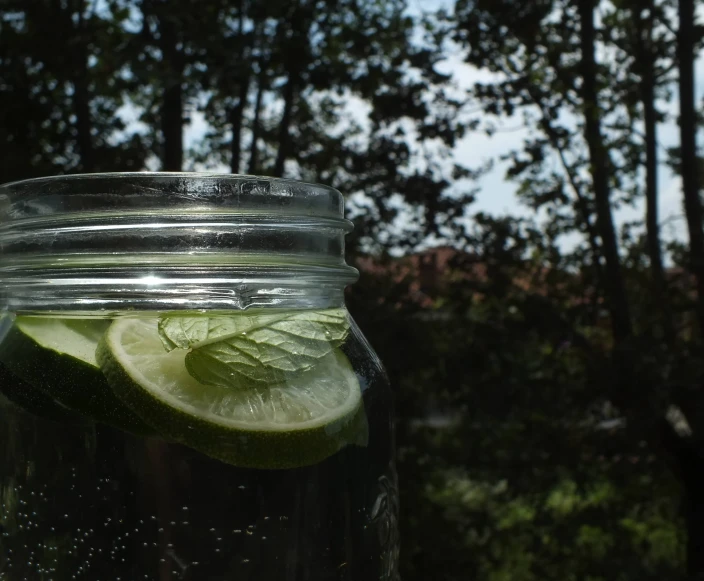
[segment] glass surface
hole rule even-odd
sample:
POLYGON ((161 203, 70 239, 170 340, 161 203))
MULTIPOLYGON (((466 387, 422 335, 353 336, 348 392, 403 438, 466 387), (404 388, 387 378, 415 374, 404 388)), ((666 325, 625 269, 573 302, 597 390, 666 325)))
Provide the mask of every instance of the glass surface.
POLYGON ((187 309, 234 310, 263 307, 317 308, 343 303, 343 288, 357 279, 357 271, 344 262, 344 237, 353 227, 343 216, 343 196, 334 189, 272 178, 210 174, 143 173, 77 175, 28 180, 0 186, 0 300, 8 311, 79 311, 99 315, 110 311, 187 309))
POLYGON ((352 275, 344 260, 342 200, 334 190, 263 178, 177 175, 113 176, 105 182, 90 181, 93 191, 82 191, 74 177, 0 187, 0 301, 5 312, 0 327, 0 580, 170 581, 175 580, 389 581, 397 579, 397 498, 394 466, 391 393, 381 363, 343 307, 342 291, 352 275), (238 329, 227 335, 226 355, 255 359, 251 367, 224 359, 222 347, 208 353, 214 364, 195 357, 154 367, 154 344, 183 354, 204 353, 209 345, 224 345, 213 329, 221 329, 224 321, 238 329), (169 348, 169 320, 209 320, 208 340, 169 348), (241 401, 257 403, 240 431, 225 431, 232 408, 243 415, 241 401), (116 331, 141 326, 160 331, 150 345, 116 331), (175 398, 148 408, 133 393, 163 393, 175 398), (175 368, 190 386, 189 399, 178 400, 180 386, 166 381, 175 368), (321 313, 342 313, 345 327, 334 340, 341 323, 316 323, 321 313), (171 207, 176 186, 180 217, 155 215, 155 207, 171 207), (272 205, 280 191, 294 199, 272 214, 272 205), (243 201, 243 192, 254 180, 262 190, 243 201), (136 190, 153 192, 153 201, 129 195, 136 190), (105 183, 110 183, 110 212, 105 207, 105 183), (228 208, 214 221, 212 204, 228 208), (209 199, 202 193, 209 188, 222 193, 209 199), (249 316, 246 331, 238 326, 249 316), (297 421, 311 427, 299 431, 297 421), (224 183, 233 191, 222 195, 224 183))

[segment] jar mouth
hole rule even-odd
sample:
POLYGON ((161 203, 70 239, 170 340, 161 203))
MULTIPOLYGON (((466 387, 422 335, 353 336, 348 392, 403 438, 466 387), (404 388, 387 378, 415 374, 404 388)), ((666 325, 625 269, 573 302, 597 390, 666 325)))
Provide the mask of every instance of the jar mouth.
POLYGON ((309 303, 312 295, 329 295, 338 303, 345 286, 357 279, 357 271, 344 261, 344 237, 353 227, 344 217, 343 194, 327 186, 260 176, 175 172, 141 172, 59 176, 21 181, 0 186, 0 282, 3 288, 3 306, 14 311, 64 309, 72 305, 90 305, 90 310, 129 308, 167 309, 185 302, 199 309, 238 309, 277 304, 309 303))
POLYGON ((268 211, 289 215, 303 215, 344 219, 344 199, 341 193, 332 187, 283 178, 202 172, 109 172, 104 173, 51 176, 12 182, 0 185, 0 219, 5 220, 7 216, 16 219, 41 215, 65 215, 78 211, 127 211, 136 212, 156 209, 186 212, 268 211))

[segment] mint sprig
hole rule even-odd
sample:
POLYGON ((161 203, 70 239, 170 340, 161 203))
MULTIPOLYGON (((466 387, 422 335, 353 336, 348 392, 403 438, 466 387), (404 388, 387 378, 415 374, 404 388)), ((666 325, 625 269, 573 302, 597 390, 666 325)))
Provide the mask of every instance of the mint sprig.
POLYGON ((349 318, 344 308, 256 315, 246 314, 213 317, 180 315, 163 317, 159 323, 159 333, 166 350, 189 349, 185 362, 188 372, 202 384, 233 388, 248 388, 270 385, 284 382, 287 374, 311 369, 317 361, 342 344, 349 333, 349 318))

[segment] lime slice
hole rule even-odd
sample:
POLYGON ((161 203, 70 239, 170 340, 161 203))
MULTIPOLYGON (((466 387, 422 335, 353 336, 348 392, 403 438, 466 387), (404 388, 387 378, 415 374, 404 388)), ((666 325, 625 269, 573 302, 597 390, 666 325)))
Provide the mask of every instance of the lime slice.
POLYGON ((112 324, 99 344, 97 358, 115 393, 138 414, 149 421, 163 435, 212 457, 237 466, 256 468, 290 468, 315 464, 330 456, 348 444, 367 445, 368 429, 359 382, 346 357, 338 350, 322 358, 312 370, 291 374, 285 384, 253 389, 239 389, 201 384, 189 374, 184 362, 187 351, 179 349, 167 353, 158 334, 158 319, 120 319, 112 324))
POLYGON ((4 365, 0 364, 0 391, 11 403, 36 416, 62 423, 80 424, 87 422, 83 417, 56 401, 47 394, 25 382, 6 369, 4 365))
POLYGON ((15 375, 63 406, 90 418, 141 435, 152 433, 152 429, 133 413, 115 396, 97 364, 95 352, 100 337, 109 325, 109 321, 26 317, 17 317, 0 345, 0 361, 15 375))

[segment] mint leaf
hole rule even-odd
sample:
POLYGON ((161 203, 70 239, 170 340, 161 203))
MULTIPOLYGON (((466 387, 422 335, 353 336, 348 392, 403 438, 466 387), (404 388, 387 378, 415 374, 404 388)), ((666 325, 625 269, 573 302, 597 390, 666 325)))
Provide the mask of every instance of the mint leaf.
POLYGON ((349 331, 349 321, 345 309, 330 309, 319 311, 299 311, 286 313, 255 315, 235 315, 224 317, 164 317, 159 324, 159 332, 165 347, 169 351, 175 348, 191 348, 184 361, 189 373, 201 383, 229 387, 247 388, 283 382, 287 373, 304 371, 313 367, 318 360, 343 343, 349 331))
POLYGON ((177 316, 159 319, 158 328, 160 337, 165 349, 169 352, 177 348, 185 349, 189 348, 191 344, 200 342, 208 338, 209 326, 209 318, 205 317, 188 317, 177 316))
POLYGON ((243 314, 234 316, 168 316, 161 318, 158 325, 159 335, 166 350, 171 351, 176 348, 187 349, 245 333, 255 328, 265 326, 288 316, 280 314, 255 315, 243 314))

